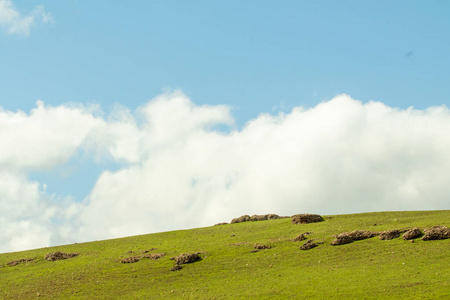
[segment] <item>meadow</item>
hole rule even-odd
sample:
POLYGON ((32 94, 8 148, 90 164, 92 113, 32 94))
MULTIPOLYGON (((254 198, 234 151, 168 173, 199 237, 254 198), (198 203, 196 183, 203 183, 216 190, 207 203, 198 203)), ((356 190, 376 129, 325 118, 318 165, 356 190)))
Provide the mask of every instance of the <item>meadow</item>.
POLYGON ((336 234, 356 230, 381 231, 417 227, 422 230, 437 225, 450 226, 450 210, 435 211, 417 211, 385 212, 324 216, 324 222, 293 225, 290 218, 232 224, 135 236, 124 238, 52 247, 19 252, 0 254, 0 299, 238 299, 242 298, 273 299, 349 298, 360 299, 384 298, 407 299, 450 299, 450 239, 426 241, 417 238, 413 242, 398 238, 390 240, 381 240, 377 237, 337 246, 330 245, 336 234), (201 261, 182 265, 182 270, 170 271, 175 264, 171 258, 180 254, 200 252, 201 261), (311 250, 299 250, 305 241, 293 242, 294 238, 305 232, 310 232, 306 237, 321 243, 311 250), (47 253, 56 251, 79 254, 64 260, 50 261, 44 259, 47 253), (127 257, 148 255, 157 253, 165 253, 160 259, 143 258, 134 263, 120 263, 127 257), (255 251, 255 245, 264 245, 271 248, 255 251))

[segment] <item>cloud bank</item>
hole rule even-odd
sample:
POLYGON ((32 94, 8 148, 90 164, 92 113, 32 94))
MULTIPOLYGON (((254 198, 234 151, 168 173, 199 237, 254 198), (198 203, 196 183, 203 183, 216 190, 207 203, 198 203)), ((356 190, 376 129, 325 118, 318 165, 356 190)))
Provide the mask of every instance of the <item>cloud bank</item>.
POLYGON ((16 10, 13 4, 10 0, 0 0, 0 26, 4 27, 7 33, 12 35, 29 36, 31 29, 35 24, 38 21, 45 23, 51 23, 54 21, 53 17, 50 13, 46 12, 43 6, 41 5, 36 6, 31 12, 26 15, 22 15, 19 11, 16 10))
POLYGON ((308 109, 297 107, 289 112, 276 115, 263 114, 248 122, 241 130, 233 129, 233 119, 227 106, 197 106, 180 91, 156 97, 132 113, 126 107, 118 107, 108 117, 97 107, 74 105, 46 106, 41 102, 29 113, 0 110, 0 203, 0 252, 19 250, 65 243, 117 237, 176 229, 211 225, 244 214, 274 213, 288 215, 304 212, 331 214, 373 211, 449 209, 450 187, 446 181, 450 163, 450 110, 444 106, 424 110, 392 108, 379 102, 362 103, 346 95, 341 95, 308 109), (119 163, 118 170, 103 170, 91 191, 82 201, 76 201, 67 195, 47 194, 44 182, 31 181, 29 171, 49 170, 65 164, 79 152, 99 160, 105 159, 119 163), (219 125, 229 126, 229 132, 216 130, 219 125))

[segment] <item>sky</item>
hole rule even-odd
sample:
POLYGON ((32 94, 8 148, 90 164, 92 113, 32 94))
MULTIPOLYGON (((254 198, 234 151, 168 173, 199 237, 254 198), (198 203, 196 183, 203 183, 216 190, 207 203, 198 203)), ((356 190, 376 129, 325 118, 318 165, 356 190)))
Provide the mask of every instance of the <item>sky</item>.
POLYGON ((0 229, 0 253, 57 245, 212 225, 245 214, 267 214, 291 215, 299 213, 339 214, 376 211, 449 209, 450 131, 450 1, 172 1, 0 0, 0 229))

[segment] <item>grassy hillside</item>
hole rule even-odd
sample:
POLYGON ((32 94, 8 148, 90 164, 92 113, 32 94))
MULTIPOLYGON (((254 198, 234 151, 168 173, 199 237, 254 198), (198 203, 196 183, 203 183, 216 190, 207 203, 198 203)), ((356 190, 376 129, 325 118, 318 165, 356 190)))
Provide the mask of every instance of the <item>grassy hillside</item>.
POLYGON ((376 237, 339 246, 331 246, 332 236, 346 231, 359 230, 380 231, 410 227, 429 228, 435 225, 450 225, 450 210, 440 211, 406 212, 388 212, 326 216, 324 222, 308 224, 292 225, 289 219, 283 219, 222 225, 189 230, 168 232, 95 242, 54 247, 21 252, 0 254, 0 299, 19 299, 44 298, 71 299, 119 298, 128 299, 209 299, 256 298, 260 299, 285 298, 380 298, 385 297, 411 299, 422 298, 448 299, 450 295, 450 239, 430 241, 415 240, 411 242, 398 238, 391 240, 381 240, 376 237), (203 252, 201 261, 184 265, 180 271, 169 271, 176 263, 169 258, 185 252, 203 252), (314 249, 303 251, 298 248, 305 242, 292 242, 293 237, 305 232, 313 232, 306 237, 325 242, 314 249), (75 252, 80 255, 66 260, 48 261, 43 258, 51 251, 75 252), (121 263, 122 259, 132 256, 143 255, 153 253, 166 253, 164 257, 156 260, 145 258, 135 263, 121 263), (252 254, 255 243, 272 247, 252 254), (35 260, 11 266, 7 262, 28 258, 35 260))

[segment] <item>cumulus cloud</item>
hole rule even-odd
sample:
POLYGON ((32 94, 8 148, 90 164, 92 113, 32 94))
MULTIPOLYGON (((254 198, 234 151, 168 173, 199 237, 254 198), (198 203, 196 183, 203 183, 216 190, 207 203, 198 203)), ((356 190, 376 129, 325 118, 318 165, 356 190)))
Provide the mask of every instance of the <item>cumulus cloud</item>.
POLYGON ((49 13, 45 11, 44 7, 41 5, 36 6, 31 12, 26 15, 22 15, 19 11, 16 10, 13 4, 10 0, 0 0, 0 26, 4 27, 8 34, 14 34, 24 36, 28 36, 33 25, 38 21, 45 23, 52 23, 54 20, 53 16, 49 13))
POLYGON ((242 129, 225 132, 216 130, 216 125, 234 125, 228 106, 198 106, 180 92, 158 96, 134 112, 120 106, 106 118, 98 109, 76 106, 47 107, 40 102, 29 114, 0 111, 1 140, 7 140, 11 147, 0 150, 1 179, 4 184, 0 186, 0 222, 6 229, 0 236, 0 249, 13 250, 71 241, 86 241, 175 229, 210 225, 243 214, 277 213, 287 215, 303 212, 330 214, 388 210, 449 209, 450 188, 445 181, 450 164, 450 140, 447 136, 450 129, 450 111, 444 106, 424 110, 392 108, 379 102, 362 103, 344 94, 309 109, 298 107, 289 112, 276 115, 263 114, 245 124, 242 129), (117 171, 106 170, 100 175, 94 187, 82 202, 74 202, 63 195, 59 198, 46 194, 42 183, 30 181, 25 174, 28 169, 51 168, 68 160, 77 151, 84 151, 87 155, 122 162, 117 171), (28 234, 20 228, 32 228, 28 234), (36 234, 42 238, 38 244, 36 234))

